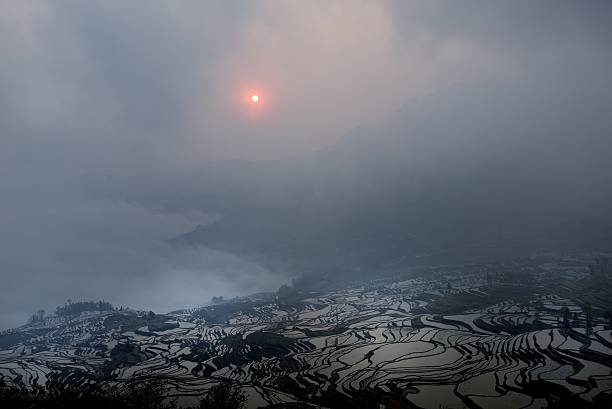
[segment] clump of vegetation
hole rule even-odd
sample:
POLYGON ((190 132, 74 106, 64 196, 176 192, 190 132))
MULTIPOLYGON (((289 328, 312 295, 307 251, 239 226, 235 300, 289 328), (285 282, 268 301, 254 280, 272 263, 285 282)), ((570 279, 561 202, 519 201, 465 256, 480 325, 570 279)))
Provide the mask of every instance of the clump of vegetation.
POLYGON ((35 323, 44 321, 45 317, 45 312, 43 309, 39 309, 29 318, 28 322, 31 323, 35 323))
POLYGON ((51 382, 45 386, 35 385, 30 388, 19 386, 12 386, 0 381, 0 402, 6 407, 13 409, 79 409, 83 408, 94 409, 170 409, 174 408, 174 403, 166 398, 163 383, 155 381, 91 389, 84 389, 77 386, 51 382))
POLYGON ((90 311, 112 311, 114 308, 112 304, 108 302, 104 301, 87 301, 73 302, 69 300, 62 306, 58 306, 56 309, 56 316, 77 316, 83 312, 90 311))
MULTIPOLYGON (((67 385, 55 382, 51 382, 44 386, 36 385, 29 387, 9 385, 0 380, 0 401, 3 407, 14 409, 118 409, 174 409, 178 408, 175 401, 166 395, 166 389, 163 382, 157 380, 144 382, 84 389, 75 385, 67 385)), ((228 382, 223 382, 210 390, 197 407, 192 409, 240 409, 244 408, 246 397, 242 391, 234 385, 228 382)))
POLYGON ((199 409, 239 409, 243 408, 246 400, 245 394, 238 388, 228 382, 223 382, 218 385, 214 386, 201 401, 200 404, 199 409))

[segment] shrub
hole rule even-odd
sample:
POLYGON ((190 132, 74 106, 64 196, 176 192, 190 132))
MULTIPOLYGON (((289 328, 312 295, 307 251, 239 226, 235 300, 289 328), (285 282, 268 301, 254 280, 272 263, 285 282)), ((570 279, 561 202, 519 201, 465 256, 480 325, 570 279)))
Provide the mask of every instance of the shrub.
MULTIPOLYGON (((46 386, 35 385, 30 388, 20 386, 8 385, 0 379, 0 402, 2 408, 19 409, 151 409, 176 409, 175 401, 167 397, 164 382, 156 380, 137 383, 130 383, 112 386, 108 385, 91 388, 83 388, 76 385, 68 385, 56 382, 49 382, 46 386)), ((193 409, 243 409, 246 401, 246 396, 238 387, 228 382, 224 382, 213 387, 201 401, 198 407, 193 409)))
POLYGON ((202 409, 243 409, 246 399, 245 394, 238 388, 228 382, 223 382, 218 385, 212 387, 205 397, 201 400, 199 408, 202 409))

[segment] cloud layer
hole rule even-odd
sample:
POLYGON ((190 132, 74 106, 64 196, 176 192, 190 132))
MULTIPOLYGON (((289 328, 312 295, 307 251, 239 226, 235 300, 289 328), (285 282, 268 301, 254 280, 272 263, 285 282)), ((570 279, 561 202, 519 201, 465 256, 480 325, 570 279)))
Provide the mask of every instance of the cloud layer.
POLYGON ((258 265, 218 251, 169 248, 165 241, 212 219, 189 201, 173 207, 150 186, 167 183, 156 191, 173 191, 181 197, 206 195, 196 178, 202 162, 230 159, 274 159, 314 151, 333 144, 354 127, 381 120, 417 98, 457 84, 491 81, 547 78, 578 89, 609 85, 611 31, 607 24, 612 13, 609 2, 524 1, 504 3, 436 1, 352 1, 222 2, 26 1, 6 3, 0 15, 0 195, 0 328, 18 324, 36 307, 49 308, 67 298, 106 298, 116 303, 160 310, 201 303, 214 294, 243 294, 277 287, 284 279, 258 265), (133 195, 111 199, 82 185, 92 177, 127 181, 133 195), (244 104, 245 91, 260 88, 264 104, 257 113, 244 104))

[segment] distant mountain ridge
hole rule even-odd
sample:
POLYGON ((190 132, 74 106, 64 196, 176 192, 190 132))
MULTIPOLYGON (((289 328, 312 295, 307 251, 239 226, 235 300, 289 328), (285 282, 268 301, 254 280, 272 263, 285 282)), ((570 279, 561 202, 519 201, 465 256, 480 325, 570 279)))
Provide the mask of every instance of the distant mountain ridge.
POLYGON ((545 76, 456 86, 412 102, 382 122, 359 127, 332 146, 320 151, 281 160, 212 162, 174 172, 111 178, 98 177, 81 181, 91 194, 145 204, 167 211, 200 211, 220 216, 216 221, 170 240, 178 245, 205 246, 251 258, 274 270, 290 273, 331 272, 353 275, 361 271, 371 273, 388 267, 476 260, 496 260, 548 250, 607 251, 612 248, 612 134, 612 97, 601 87, 582 88, 582 84, 550 82, 545 76))
POLYGON ((612 151, 612 99, 598 91, 573 92, 570 84, 565 88, 537 86, 544 91, 532 91, 531 85, 502 82, 454 87, 408 105, 381 124, 361 127, 333 146, 320 152, 289 160, 237 164, 228 172, 230 179, 224 182, 222 167, 218 169, 219 181, 206 184, 212 193, 202 198, 202 206, 223 213, 223 219, 211 225, 200 227, 178 239, 182 243, 207 246, 247 255, 284 261, 300 271, 377 269, 394 259, 403 258, 412 263, 512 256, 544 249, 612 249, 612 185, 612 160, 607 152, 612 151), (582 110, 570 110, 576 100, 581 101, 582 110))

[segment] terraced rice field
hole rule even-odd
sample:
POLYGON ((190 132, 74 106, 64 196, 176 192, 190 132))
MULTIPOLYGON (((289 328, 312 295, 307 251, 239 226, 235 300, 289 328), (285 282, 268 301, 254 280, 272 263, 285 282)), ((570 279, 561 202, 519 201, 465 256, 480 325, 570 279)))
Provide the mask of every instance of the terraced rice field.
POLYGON ((68 320, 50 320, 38 326, 28 326, 0 336, 0 374, 6 381, 43 384, 50 379, 77 383, 120 382, 157 377, 166 379, 171 393, 187 405, 224 377, 238 382, 249 396, 248 407, 262 407, 284 402, 303 402, 322 407, 343 407, 351 402, 400 399, 406 407, 441 408, 483 407, 540 408, 572 395, 586 405, 609 398, 612 388, 612 348, 611 331, 602 317, 593 313, 592 330, 585 330, 586 312, 583 307, 568 299, 547 293, 544 287, 534 292, 529 302, 518 304, 511 298, 480 308, 475 308, 455 314, 436 314, 436 302, 451 297, 489 297, 493 290, 481 282, 454 286, 450 295, 432 280, 416 279, 400 282, 374 283, 364 286, 310 296, 293 303, 280 302, 272 296, 255 302, 223 305, 153 317, 132 311, 91 314, 68 320), (569 325, 563 323, 564 307, 572 313, 569 325), (223 311, 226 319, 221 322, 209 319, 223 311))

